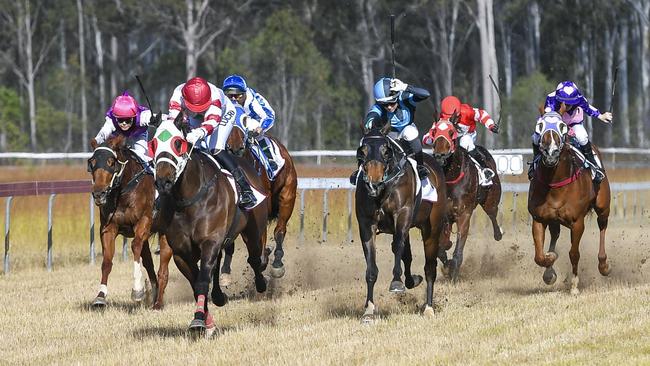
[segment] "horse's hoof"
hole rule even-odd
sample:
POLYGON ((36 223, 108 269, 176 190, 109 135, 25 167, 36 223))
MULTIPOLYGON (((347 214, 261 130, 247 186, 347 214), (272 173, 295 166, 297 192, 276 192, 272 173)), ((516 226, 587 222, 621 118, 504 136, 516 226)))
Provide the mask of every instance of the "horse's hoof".
POLYGON ((407 289, 412 289, 416 287, 422 283, 423 279, 423 277, 419 275, 413 275, 410 277, 406 278, 405 284, 407 289))
POLYGON ((423 311, 423 316, 430 318, 436 317, 435 316, 435 315, 433 307, 426 305, 424 310, 423 311))
POLYGON ((449 275, 450 269, 448 264, 442 264, 441 269, 442 274, 447 277, 449 277, 449 275))
POLYGON ((219 277, 219 283, 220 287, 228 287, 232 282, 232 278, 230 273, 221 273, 219 277))
POLYGON ((571 295, 577 295, 581 292, 580 291, 578 288, 579 281, 579 277, 575 276, 571 279, 571 289, 570 291, 571 295))
POLYGON ((499 226, 499 231, 494 233, 494 238, 496 241, 500 241, 502 238, 504 233, 502 229, 499 226))
POLYGON ((543 275, 543 281, 548 285, 552 285, 556 282, 557 278, 557 276, 555 270, 551 267, 547 267, 543 275))
POLYGON ((226 305, 228 301, 228 297, 225 293, 221 292, 220 293, 216 293, 213 291, 211 298, 214 305, 219 306, 217 307, 222 307, 226 305))
POLYGON ((200 319, 193 319, 191 323, 190 322, 189 330, 191 333, 195 335, 204 333, 206 329, 206 325, 204 320, 200 319))
POLYGON ((361 324, 367 325, 371 325, 375 323, 376 321, 376 316, 373 314, 364 314, 361 318, 360 320, 361 324))
POLYGON ((599 263, 598 267, 599 271, 602 276, 607 276, 610 274, 611 270, 609 263, 605 262, 601 263, 599 263))
POLYGON ((255 278, 255 282, 256 290, 258 293, 262 293, 266 291, 267 287, 267 281, 266 277, 262 276, 260 276, 255 278))
POLYGON ((402 282, 400 281, 392 281, 389 288, 389 292, 394 293, 404 293, 406 289, 406 288, 402 282))
POLYGON ((146 296, 146 292, 145 289, 140 290, 136 290, 132 289, 131 296, 132 300, 136 302, 140 302, 144 300, 146 296))
POLYGON ((283 264, 281 267, 279 267, 271 266, 270 273, 273 278, 281 278, 283 277, 285 273, 285 268, 283 264))
POLYGON ((162 303, 156 302, 155 302, 152 307, 153 310, 162 310, 163 306, 162 303))
POLYGON ((106 306, 107 308, 107 301, 105 297, 101 296, 97 296, 92 303, 91 306, 94 309, 104 309, 106 306))

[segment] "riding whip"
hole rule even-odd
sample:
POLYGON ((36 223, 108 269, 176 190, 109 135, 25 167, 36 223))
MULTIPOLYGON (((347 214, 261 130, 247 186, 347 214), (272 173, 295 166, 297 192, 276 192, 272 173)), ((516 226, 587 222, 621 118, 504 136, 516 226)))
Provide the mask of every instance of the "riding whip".
POLYGON ((153 111, 150 101, 148 97, 141 81, 138 75, 135 75, 136 80, 137 80, 141 90, 147 102, 148 106, 151 111, 153 111))
POLYGON ((619 68, 618 65, 615 69, 614 74, 614 78, 612 87, 611 98, 609 109, 610 112, 613 112, 613 108, 615 99, 615 90, 617 79, 617 77, 619 68))
POLYGON ((489 76, 489 77, 493 86, 497 93, 499 100, 499 117, 497 122, 496 123, 496 127, 498 131, 500 124, 502 113, 502 102, 501 93, 499 89, 491 75, 490 73, 489 76))

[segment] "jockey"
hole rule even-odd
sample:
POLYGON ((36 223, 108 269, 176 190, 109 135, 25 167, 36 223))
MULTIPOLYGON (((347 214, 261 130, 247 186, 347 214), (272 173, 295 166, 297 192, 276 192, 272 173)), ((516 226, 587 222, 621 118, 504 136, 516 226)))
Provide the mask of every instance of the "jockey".
POLYGON ((128 148, 133 151, 143 164, 148 171, 151 158, 147 154, 148 150, 147 143, 148 136, 147 127, 150 124, 155 124, 160 122, 161 114, 154 114, 148 109, 139 105, 134 98, 126 91, 115 99, 105 115, 105 123, 93 140, 98 144, 105 142, 112 134, 117 133, 125 135, 128 148))
MULTIPOLYGON (((374 86, 373 92, 376 103, 371 107, 364 120, 364 128, 380 127, 390 122, 391 128, 388 136, 394 139, 400 139, 406 142, 403 147, 407 156, 413 156, 417 164, 418 175, 422 179, 426 178, 428 171, 423 165, 422 143, 418 137, 419 133, 414 121, 414 115, 416 108, 416 104, 428 98, 430 94, 427 90, 409 85, 398 79, 392 79, 383 77, 374 86)), ((350 182, 355 185, 359 169, 350 176, 350 182)), ((363 161, 358 161, 360 167, 363 161)))
POLYGON ((264 138, 264 134, 274 125, 275 117, 274 111, 266 99, 254 89, 247 86, 245 79, 239 75, 233 74, 224 79, 222 88, 227 96, 233 103, 237 103, 242 106, 247 116, 246 127, 255 138, 259 146, 266 157, 272 170, 275 171, 278 167, 276 162, 274 161, 268 139, 264 138))
POLYGON ((232 129, 236 113, 234 106, 221 89, 199 77, 195 77, 177 86, 174 91, 169 103, 169 110, 168 119, 174 120, 181 111, 186 115, 188 124, 193 129, 187 134, 186 139, 189 143, 203 147, 202 140, 206 137, 216 132, 216 146, 213 155, 218 162, 232 174, 240 190, 240 207, 247 209, 253 207, 256 203, 256 199, 243 172, 236 162, 233 156, 225 151, 226 141, 232 129))
MULTIPOLYGON (((484 158, 475 147, 475 142, 477 134, 476 129, 477 121, 482 124, 493 133, 497 134, 499 131, 499 127, 485 110, 473 107, 468 104, 462 103, 456 96, 447 96, 442 100, 440 118, 443 119, 448 119, 455 113, 459 114, 457 123, 459 140, 459 145, 466 150, 471 157, 481 166, 483 175, 485 178, 485 182, 489 182, 494 176, 495 172, 488 168, 484 158)), ((423 137, 423 143, 426 145, 431 145, 435 131, 430 130, 428 134, 423 137)))
MULTIPOLYGON (((596 117, 605 123, 612 123, 612 114, 608 112, 601 113, 598 109, 589 104, 588 100, 583 96, 576 85, 570 81, 563 81, 557 85, 556 90, 547 95, 545 105, 545 113, 553 111, 559 112, 562 105, 565 105, 565 113, 562 115, 562 119, 573 132, 582 152, 590 163, 595 174, 593 181, 599 184, 605 176, 604 173, 595 159, 590 141, 586 130, 583 125, 583 112, 592 117, 596 117)), ((532 136, 532 140, 534 156, 533 161, 537 158, 540 153, 539 149, 540 135, 535 132, 532 136)), ((532 179, 533 175, 534 164, 531 164, 528 173, 529 179, 532 179)))

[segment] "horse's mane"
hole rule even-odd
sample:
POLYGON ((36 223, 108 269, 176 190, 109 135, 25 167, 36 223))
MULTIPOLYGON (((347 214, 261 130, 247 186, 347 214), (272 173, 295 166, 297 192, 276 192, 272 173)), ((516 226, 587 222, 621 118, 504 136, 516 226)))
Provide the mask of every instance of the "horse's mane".
POLYGON ((133 152, 129 149, 126 144, 127 138, 124 134, 117 133, 112 135, 103 143, 100 146, 108 147, 116 152, 116 154, 124 156, 132 156, 133 152))

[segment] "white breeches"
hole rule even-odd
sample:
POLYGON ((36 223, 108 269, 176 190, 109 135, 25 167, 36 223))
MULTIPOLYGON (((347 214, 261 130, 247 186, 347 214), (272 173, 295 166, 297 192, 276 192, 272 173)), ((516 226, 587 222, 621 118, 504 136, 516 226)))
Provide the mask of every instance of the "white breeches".
POLYGON ((131 150, 143 161, 148 163, 153 159, 147 155, 148 153, 148 148, 146 138, 140 138, 140 139, 133 141, 129 141, 130 150, 131 150))
POLYGON ((413 124, 411 124, 406 126, 400 131, 402 132, 390 131, 388 134, 388 136, 396 140, 398 139, 402 139, 407 141, 411 141, 418 138, 419 133, 416 126, 413 124))
POLYGON ((580 124, 575 124, 570 127, 573 132, 574 135, 579 144, 582 146, 586 145, 589 141, 588 135, 587 132, 582 123, 578 123, 580 124))
POLYGON ((217 128, 211 135, 206 138, 207 139, 209 151, 218 150, 224 150, 226 147, 226 143, 231 131, 233 127, 232 118, 229 123, 224 123, 222 119, 217 128))
POLYGON ((477 133, 476 134, 476 131, 469 133, 462 134, 459 140, 460 146, 464 148, 467 152, 472 151, 475 149, 475 141, 477 133))

